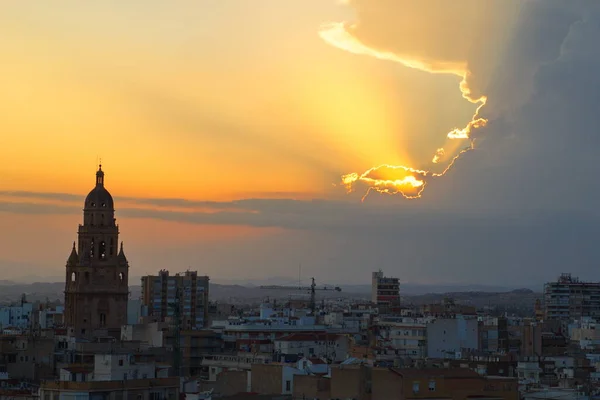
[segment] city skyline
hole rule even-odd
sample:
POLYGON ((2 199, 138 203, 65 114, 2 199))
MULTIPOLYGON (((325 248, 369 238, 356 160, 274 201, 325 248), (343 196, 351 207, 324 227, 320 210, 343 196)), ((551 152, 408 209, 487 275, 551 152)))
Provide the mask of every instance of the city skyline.
POLYGON ((0 48, 10 62, 0 64, 0 71, 7 79, 1 106, 0 222, 12 228, 0 231, 0 273, 7 279, 62 276, 82 207, 101 156, 131 266, 131 277, 152 274, 163 268, 182 271, 190 267, 214 279, 256 280, 265 276, 295 276, 301 263, 304 277, 315 276, 321 283, 368 284, 371 272, 381 269, 407 283, 525 285, 551 280, 566 270, 588 281, 600 280, 596 267, 598 227, 596 141, 600 121, 597 113, 599 82, 593 71, 600 63, 600 52, 592 43, 600 18, 600 6, 592 2, 516 1, 413 2, 406 0, 292 1, 254 4, 231 1, 201 3, 86 4, 70 1, 59 7, 22 2, 11 4, 0 17, 0 48), (427 180, 419 199, 408 200, 402 167, 440 175, 466 147, 447 174, 427 180), (448 131, 460 130, 479 117, 487 122, 475 124, 468 138, 447 138, 448 131), (378 174, 355 180, 350 194, 341 177, 374 169, 378 174), (380 196, 372 188, 399 193, 380 196))

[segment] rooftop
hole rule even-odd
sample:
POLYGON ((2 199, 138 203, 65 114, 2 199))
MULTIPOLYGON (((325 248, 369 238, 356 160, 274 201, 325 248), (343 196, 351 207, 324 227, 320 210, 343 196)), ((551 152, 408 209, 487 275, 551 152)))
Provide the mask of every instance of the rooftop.
POLYGON ((323 341, 321 340, 333 341, 338 339, 343 336, 338 334, 318 333, 317 334, 311 333, 292 333, 294 334, 287 335, 275 340, 278 341, 290 342, 305 341, 323 341))
POLYGON ((169 378, 141 379, 136 380, 116 381, 91 381, 83 382, 61 381, 44 381, 41 385, 41 389, 46 390, 77 391, 98 391, 136 389, 145 389, 149 387, 168 387, 179 388, 179 377, 171 377, 169 378))

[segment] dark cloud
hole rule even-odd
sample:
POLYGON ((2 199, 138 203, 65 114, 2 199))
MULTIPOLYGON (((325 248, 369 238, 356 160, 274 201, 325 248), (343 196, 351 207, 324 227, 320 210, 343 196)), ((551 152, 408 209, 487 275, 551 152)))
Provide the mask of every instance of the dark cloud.
MULTIPOLYGON (((243 225, 255 227, 280 227, 290 230, 288 235, 219 244, 202 244, 174 250, 182 265, 216 266, 209 274, 226 273, 242 276, 295 273, 299 262, 311 267, 321 280, 367 282, 370 271, 380 268, 407 281, 488 282, 513 285, 539 283, 552 279, 561 272, 571 272, 587 280, 600 280, 596 261, 600 255, 597 239, 600 235, 600 192, 597 182, 600 171, 597 156, 600 139, 600 49, 595 42, 600 35, 599 1, 530 0, 525 2, 509 43, 502 51, 503 60, 486 76, 490 122, 475 150, 463 156, 446 176, 429 186, 422 199, 412 202, 399 196, 371 196, 368 203, 360 203, 360 196, 338 200, 244 199, 228 202, 189 201, 184 199, 117 199, 118 218, 150 218, 199 224, 243 225), (212 213, 172 211, 181 207, 211 209, 212 213)), ((81 208, 67 203, 82 201, 83 195, 20 193, 0 193, 0 195, 64 201, 62 205, 0 203, 0 211, 30 214, 51 213, 78 214, 81 208)), ((143 242, 130 250, 133 265, 144 265, 150 273, 173 260, 166 249, 148 249, 143 242)))
POLYGON ((41 192, 21 191, 14 191, 0 190, 0 196, 9 197, 16 197, 38 199, 47 200, 70 201, 83 201, 83 197, 79 195, 75 194, 61 193, 41 192))

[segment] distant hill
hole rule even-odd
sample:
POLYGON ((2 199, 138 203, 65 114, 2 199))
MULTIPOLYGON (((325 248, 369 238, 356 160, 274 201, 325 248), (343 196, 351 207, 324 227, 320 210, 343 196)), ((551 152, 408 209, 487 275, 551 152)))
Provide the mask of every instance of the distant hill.
POLYGON ((488 306, 523 307, 533 309, 536 300, 541 298, 542 294, 528 289, 517 289, 512 291, 500 292, 488 292, 478 291, 439 293, 435 293, 413 296, 407 296, 407 300, 414 304, 427 304, 438 303, 447 298, 453 299, 456 303, 474 306, 478 308, 488 306))
MULTIPOLYGON (((471 290, 459 291, 443 290, 447 288, 462 288, 452 286, 402 285, 402 294, 406 301, 414 304, 437 303, 450 296, 457 302, 482 307, 488 305, 532 305, 541 295, 527 288, 511 290, 482 290, 481 286, 474 285, 464 287, 471 290)), ((227 302, 258 302, 267 297, 280 299, 297 298, 308 298, 308 291, 284 290, 263 290, 257 286, 235 285, 229 285, 210 283, 210 297, 212 301, 227 302)), ((64 282, 42 282, 27 284, 10 283, 2 285, 0 292, 0 303, 4 304, 19 301, 21 294, 25 293, 28 301, 63 301, 64 282)), ((318 298, 360 298, 366 300, 370 300, 370 285, 347 285, 342 287, 342 292, 330 291, 318 291, 318 298)), ((139 298, 142 288, 138 285, 130 285, 131 298, 139 298)))

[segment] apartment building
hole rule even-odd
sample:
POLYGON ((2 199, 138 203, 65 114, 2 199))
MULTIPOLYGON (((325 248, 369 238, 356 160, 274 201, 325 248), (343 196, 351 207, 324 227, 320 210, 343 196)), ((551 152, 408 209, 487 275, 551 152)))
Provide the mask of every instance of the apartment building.
POLYGON ((394 355, 413 358, 425 358, 427 349, 426 342, 427 338, 426 327, 426 322, 408 318, 403 318, 396 320, 379 320, 376 325, 378 335, 377 340, 379 347, 394 349, 394 355))
POLYGON ((585 317, 600 318, 600 282, 584 282, 573 276, 569 273, 563 273, 556 282, 546 283, 544 289, 544 315, 546 319, 552 319, 571 320, 580 319, 585 317))
POLYGON ((380 270, 372 273, 372 284, 371 301, 380 308, 380 313, 395 312, 400 312, 400 284, 398 278, 388 277, 384 276, 383 271, 380 270))
POLYGON ((8 373, 12 378, 32 380, 41 379, 46 379, 52 375, 53 371, 55 345, 54 339, 40 336, 36 336, 16 334, 0 335, 0 371, 8 373))
POLYGON ((172 275, 166 270, 161 270, 158 275, 149 275, 141 278, 142 288, 141 298, 143 304, 147 309, 148 316, 161 323, 176 316, 175 304, 179 304, 180 325, 182 330, 201 329, 208 325, 209 295, 209 276, 199 276, 196 271, 189 271, 172 275))
POLYGON ((62 326, 64 322, 64 307, 60 306, 50 307, 44 306, 39 310, 38 315, 38 319, 37 323, 40 329, 52 329, 56 327, 62 326))
POLYGON ((427 356, 430 358, 436 358, 440 359, 449 358, 461 358, 462 351, 470 351, 479 349, 479 324, 477 319, 469 316, 458 315, 451 318, 439 318, 432 321, 427 324, 426 332, 427 338, 427 356))
POLYGON ((325 334, 311 333, 297 333, 279 338, 274 341, 274 348, 277 354, 297 355, 309 358, 314 357, 321 357, 336 362, 340 362, 344 360, 348 357, 349 345, 349 341, 346 335, 323 333, 325 334))
POLYGON ((34 311, 32 303, 27 303, 23 299, 19 305, 8 306, 0 307, 0 328, 11 328, 26 329, 31 327, 31 321, 34 311))

